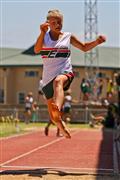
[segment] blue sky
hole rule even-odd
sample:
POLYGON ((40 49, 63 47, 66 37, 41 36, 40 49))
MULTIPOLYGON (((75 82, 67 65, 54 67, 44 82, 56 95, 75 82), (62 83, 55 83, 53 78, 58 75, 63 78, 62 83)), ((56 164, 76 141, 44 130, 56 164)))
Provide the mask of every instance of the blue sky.
MULTIPOLYGON (((1 27, 0 32, 0 38, 1 46, 4 47, 27 48, 31 46, 36 40, 39 34, 39 28, 40 24, 44 22, 49 9, 57 9, 61 10, 64 16, 64 20, 63 31, 67 31, 71 32, 75 35, 82 41, 84 41, 84 0, 79 0, 69 1, 71 0, 52 1, 28 0, 0 0, 1 17, 0 18, 1 27)), ((98 0, 98 30, 99 34, 105 34, 107 38, 107 42, 103 45, 105 46, 120 47, 120 0, 98 0)))

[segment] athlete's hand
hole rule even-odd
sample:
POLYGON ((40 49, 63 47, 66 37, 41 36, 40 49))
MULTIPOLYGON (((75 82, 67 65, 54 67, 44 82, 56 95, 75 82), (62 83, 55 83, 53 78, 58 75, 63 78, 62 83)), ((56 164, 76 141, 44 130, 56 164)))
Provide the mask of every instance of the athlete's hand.
POLYGON ((98 44, 100 44, 106 41, 106 37, 102 35, 98 36, 97 40, 98 44))
POLYGON ((40 25, 40 30, 45 33, 47 32, 49 27, 49 23, 47 22, 44 23, 40 25))

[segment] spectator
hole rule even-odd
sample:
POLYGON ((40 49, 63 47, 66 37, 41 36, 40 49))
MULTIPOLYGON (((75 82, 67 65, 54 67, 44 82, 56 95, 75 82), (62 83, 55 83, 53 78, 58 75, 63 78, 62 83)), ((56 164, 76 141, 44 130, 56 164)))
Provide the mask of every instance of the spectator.
POLYGON ((97 99, 100 100, 101 98, 103 87, 103 80, 101 78, 98 83, 97 90, 97 99))
POLYGON ((37 122, 38 120, 38 113, 39 107, 36 101, 34 101, 32 105, 32 122, 37 122))
POLYGON ((62 107, 63 115, 63 119, 65 123, 67 123, 71 121, 71 103, 77 103, 78 101, 73 99, 71 95, 71 89, 70 89, 66 91, 65 94, 63 108, 62 107))
POLYGON ((117 124, 116 123, 117 127, 117 128, 115 140, 119 140, 120 142, 120 73, 117 73, 116 76, 116 81, 118 88, 117 87, 118 91, 118 104, 117 102, 118 106, 118 111, 117 124))
POLYGON ((33 99, 33 93, 31 92, 29 92, 25 99, 25 123, 28 124, 30 122, 32 113, 32 109, 33 99))
POLYGON ((81 83, 80 86, 81 91, 83 94, 83 101, 88 101, 90 92, 90 85, 88 81, 84 78, 83 78, 81 83))
POLYGON ((114 87, 112 79, 107 78, 107 99, 111 98, 113 95, 114 91, 114 87))
POLYGON ((105 114, 103 115, 95 115, 91 114, 91 117, 92 121, 90 123, 91 128, 92 127, 96 124, 98 123, 102 123, 104 126, 105 127, 110 128, 114 128, 115 126, 116 118, 118 113, 118 109, 116 105, 114 103, 110 103, 108 106, 107 112, 106 116, 105 114))

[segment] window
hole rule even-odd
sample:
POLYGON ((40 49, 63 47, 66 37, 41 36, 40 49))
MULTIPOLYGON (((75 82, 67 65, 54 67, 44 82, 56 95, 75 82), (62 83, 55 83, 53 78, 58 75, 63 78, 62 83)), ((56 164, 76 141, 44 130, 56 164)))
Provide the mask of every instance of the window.
POLYGON ((106 74, 101 72, 100 71, 97 75, 98 78, 105 78, 106 76, 106 74))
POLYGON ((21 92, 18 94, 18 103, 20 104, 24 104, 25 100, 25 93, 21 92))
POLYGON ((0 89, 0 103, 4 103, 4 90, 2 89, 0 89))
POLYGON ((25 77, 38 77, 39 73, 38 71, 34 71, 30 70, 32 71, 25 71, 25 77))

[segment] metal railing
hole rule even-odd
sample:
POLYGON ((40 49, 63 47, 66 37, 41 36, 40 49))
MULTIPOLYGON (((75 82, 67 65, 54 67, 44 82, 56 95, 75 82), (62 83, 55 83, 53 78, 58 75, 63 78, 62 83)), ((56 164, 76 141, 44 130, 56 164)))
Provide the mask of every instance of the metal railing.
MULTIPOLYGON (((90 119, 91 121, 91 117, 90 115, 91 113, 96 115, 98 114, 105 113, 106 111, 106 110, 104 107, 103 109, 99 108, 91 108, 85 107, 85 108, 73 106, 70 113, 71 118, 71 122, 85 123, 89 123, 90 119)), ((4 108, 0 109, 0 121, 2 116, 3 117, 13 116, 13 118, 17 118, 24 122, 25 120, 25 111, 24 109, 10 108, 4 108)), ((43 107, 39 108, 36 112, 32 112, 34 113, 34 121, 39 122, 45 122, 49 121, 49 116, 48 111, 46 107, 43 107)), ((31 120, 32 122, 32 117, 31 120)))

